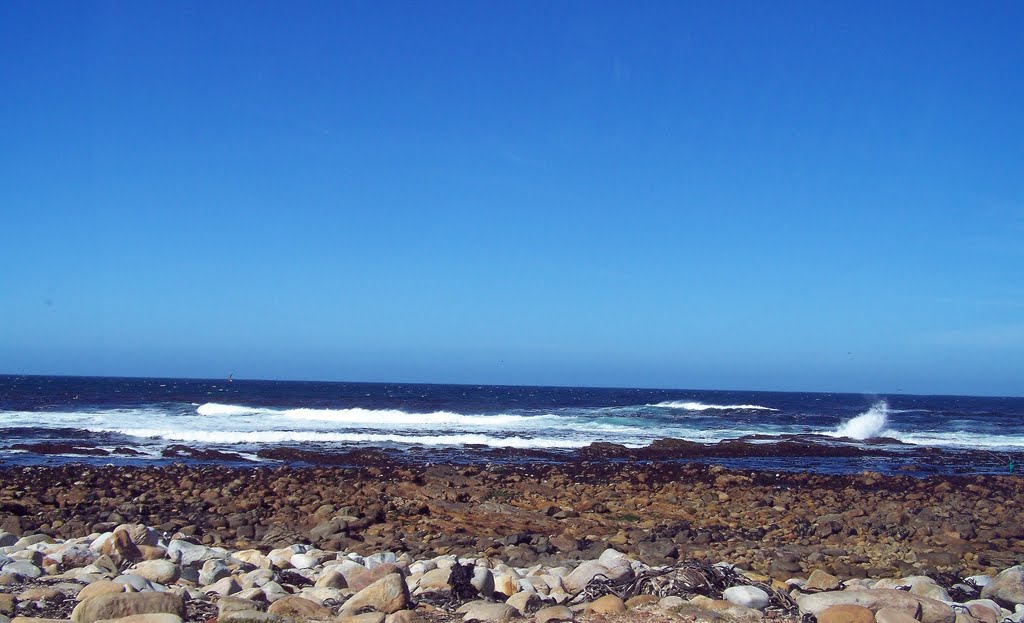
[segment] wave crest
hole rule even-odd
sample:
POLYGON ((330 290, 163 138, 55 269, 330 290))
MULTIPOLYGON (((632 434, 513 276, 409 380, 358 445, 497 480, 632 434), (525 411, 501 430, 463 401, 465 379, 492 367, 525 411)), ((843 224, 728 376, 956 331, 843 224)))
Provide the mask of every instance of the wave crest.
POLYGON ((693 401, 664 401, 650 406, 668 408, 682 409, 690 411, 721 410, 753 410, 778 411, 778 409, 757 405, 746 404, 736 405, 725 405, 709 404, 693 401))
POLYGON ((170 441, 228 445, 233 444, 272 444, 293 442, 376 443, 412 444, 438 446, 479 445, 498 448, 551 448, 568 449, 586 447, 591 441, 551 438, 499 437, 480 434, 418 435, 300 431, 204 431, 145 429, 118 430, 122 434, 140 438, 160 439, 170 441))
POLYGON ((888 424, 888 404, 884 401, 879 401, 864 413, 860 414, 841 424, 830 436, 848 438, 858 440, 866 440, 879 436, 888 424))
POLYGON ((216 403, 206 403, 199 406, 196 410, 199 415, 206 416, 227 416, 252 415, 267 412, 267 409, 254 408, 237 405, 233 405, 216 403))

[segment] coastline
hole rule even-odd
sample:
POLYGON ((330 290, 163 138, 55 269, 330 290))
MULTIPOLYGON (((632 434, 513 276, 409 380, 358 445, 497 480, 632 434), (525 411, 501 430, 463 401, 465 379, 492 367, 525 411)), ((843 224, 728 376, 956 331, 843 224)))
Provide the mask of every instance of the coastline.
POLYGON ((398 462, 377 453, 367 453, 360 467, 227 467, 223 466, 99 467, 78 465, 0 468, 0 528, 17 535, 35 533, 60 538, 80 537, 125 523, 143 523, 170 535, 178 533, 204 544, 246 549, 305 543, 328 549, 361 553, 389 550, 415 555, 476 554, 499 556, 525 565, 565 558, 587 559, 610 546, 654 565, 689 559, 725 560, 773 577, 819 569, 845 577, 989 573, 1024 561, 1024 528, 1019 522, 1024 480, 1017 476, 888 476, 867 472, 855 476, 731 470, 718 466, 672 462, 596 462, 451 465, 398 462))

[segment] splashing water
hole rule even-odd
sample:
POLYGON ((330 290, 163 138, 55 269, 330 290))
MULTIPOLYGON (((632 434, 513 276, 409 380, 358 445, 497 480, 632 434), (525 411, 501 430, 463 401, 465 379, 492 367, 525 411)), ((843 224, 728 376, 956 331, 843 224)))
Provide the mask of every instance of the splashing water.
POLYGON ((884 401, 879 401, 867 411, 854 417, 840 425, 834 432, 832 436, 849 438, 857 440, 864 440, 876 437, 883 431, 888 422, 888 404, 884 401))

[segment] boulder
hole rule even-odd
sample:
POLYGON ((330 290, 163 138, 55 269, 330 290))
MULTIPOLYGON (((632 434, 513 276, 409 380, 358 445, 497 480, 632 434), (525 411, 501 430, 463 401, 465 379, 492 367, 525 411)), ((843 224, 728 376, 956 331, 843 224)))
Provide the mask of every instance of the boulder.
POLYGON ((153 613, 149 614, 144 614, 130 615, 122 618, 101 620, 96 623, 183 623, 183 619, 177 615, 166 613, 153 613))
POLYGON ((474 602, 466 609, 463 620, 467 622, 474 621, 478 621, 482 623, 506 623, 518 615, 514 608, 504 603, 493 603, 480 601, 474 602))
POLYGON ((291 595, 277 600, 268 607, 267 612, 273 614, 288 618, 297 619, 313 619, 324 620, 333 618, 333 614, 331 610, 322 605, 308 599, 293 595, 291 595))
POLYGON ((890 589, 871 589, 867 590, 850 590, 826 592, 797 597, 797 602, 802 611, 815 615, 832 606, 841 605, 858 605, 876 612, 883 608, 894 608, 914 615, 919 609, 921 613, 921 623, 955 623, 955 613, 949 605, 926 597, 914 595, 905 591, 890 589))
POLYGON ((99 580, 85 586, 77 593, 77 601, 84 601, 89 598, 100 595, 121 593, 125 592, 125 585, 108 580, 99 580))
POLYGON ((538 609, 541 603, 541 600, 537 593, 530 591, 520 591, 508 598, 505 603, 516 609, 519 613, 524 615, 538 609))
POLYGON ((178 580, 181 574, 180 568, 175 564, 168 560, 153 560, 137 563, 131 572, 153 582, 164 584, 171 584, 178 580))
POLYGON ((228 612, 217 618, 218 623, 291 623, 288 620, 276 615, 256 610, 241 610, 228 612))
POLYGON ((75 623, 94 623, 101 620, 122 618, 127 616, 139 614, 170 613, 184 618, 185 614, 184 602, 181 597, 172 593, 144 592, 146 593, 125 593, 97 595, 80 602, 74 609, 71 615, 71 620, 75 623))
POLYGON ((552 606, 541 609, 535 614, 535 623, 556 623, 569 622, 573 620, 574 615, 571 609, 565 606, 552 606))
POLYGON ((342 612, 348 614, 357 613, 367 608, 387 614, 406 609, 410 602, 408 587, 400 574, 392 573, 374 582, 351 597, 342 607, 342 612))
POLYGON ((820 569, 815 569, 810 575, 802 588, 807 591, 829 591, 838 590, 841 585, 839 578, 820 569))
POLYGON ((756 610, 763 610, 770 604, 770 596, 763 590, 757 587, 751 586, 734 586, 726 589, 723 593, 723 599, 735 605, 756 610))
POLYGON ((1016 565, 1001 572, 983 588, 980 595, 982 599, 991 599, 1003 606, 1012 610, 1016 604, 1024 603, 1024 567, 1016 565))
POLYGON ((586 607, 586 611, 602 615, 617 614, 626 613, 626 608, 625 604, 621 598, 615 595, 610 594, 599 598, 590 603, 590 605, 586 607))
POLYGON ((861 606, 853 605, 837 605, 826 608, 817 615, 817 623, 875 623, 875 614, 869 609, 861 606))
POLYGON ((375 612, 368 612, 363 614, 353 615, 341 615, 336 619, 336 623, 385 623, 385 616, 383 613, 375 612))
POLYGON ((875 614, 875 623, 920 623, 912 615, 902 610, 891 608, 880 608, 875 614))

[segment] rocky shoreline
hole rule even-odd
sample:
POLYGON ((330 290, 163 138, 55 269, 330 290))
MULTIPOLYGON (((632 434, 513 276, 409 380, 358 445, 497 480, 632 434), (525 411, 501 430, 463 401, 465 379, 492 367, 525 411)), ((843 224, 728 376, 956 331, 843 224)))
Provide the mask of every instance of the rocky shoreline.
MULTIPOLYGON (((175 465, 157 468, 71 466, 0 468, 0 530, 6 532, 3 568, 0 591, 11 595, 42 582, 74 581, 67 573, 91 566, 92 581, 138 575, 138 565, 161 561, 177 565, 176 585, 192 609, 184 614, 194 621, 217 616, 197 575, 211 558, 219 559, 241 590, 243 575, 268 567, 286 594, 297 595, 318 582, 325 569, 352 560, 363 564, 376 556, 396 569, 416 600, 416 564, 448 569, 431 576, 431 581, 446 582, 455 559, 492 571, 501 564, 525 578, 538 568, 563 579, 585 565, 620 555, 634 577, 645 570, 727 562, 743 570, 745 580, 787 594, 793 588, 785 582, 834 578, 837 586, 874 586, 885 578, 898 588, 906 578, 928 577, 941 603, 978 597, 967 577, 990 578, 1024 561, 1024 527, 1019 520, 1024 479, 1012 476, 931 477, 925 479, 869 473, 847 476, 732 471, 707 465, 649 462, 593 462, 455 466, 393 463, 368 456, 362 467, 238 468, 175 465), (119 532, 129 534, 139 553, 103 551, 119 532), (184 547, 216 553, 184 564, 173 552, 184 547), (50 549, 72 547, 93 555, 54 558, 50 549), (291 547, 288 561, 266 562, 274 551, 291 547), (40 575, 20 574, 13 563, 35 564, 40 575), (308 573, 290 557, 307 555, 308 573)), ((346 594, 331 597, 331 617, 361 586, 345 579, 346 594)), ((65 619, 71 611, 14 609, 13 614, 51 613, 65 619)))

